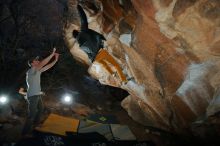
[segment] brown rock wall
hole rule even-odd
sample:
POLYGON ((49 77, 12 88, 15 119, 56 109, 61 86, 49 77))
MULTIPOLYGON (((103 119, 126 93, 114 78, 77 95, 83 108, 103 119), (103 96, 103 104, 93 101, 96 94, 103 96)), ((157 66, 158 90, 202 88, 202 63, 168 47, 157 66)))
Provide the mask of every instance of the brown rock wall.
MULTIPOLYGON (((90 9, 86 10, 89 18, 89 27, 99 32, 104 34, 107 39, 105 48, 120 65, 127 78, 133 77, 134 78, 124 85, 120 83, 120 79, 116 76, 112 76, 102 65, 96 62, 90 65, 86 56, 78 47, 71 35, 71 31, 79 26, 77 23, 68 25, 65 35, 66 41, 74 57, 79 59, 90 66, 88 71, 93 77, 98 79, 102 83, 118 87, 126 90, 131 94, 122 103, 122 105, 133 119, 145 125, 148 125, 167 130, 180 132, 182 128, 189 127, 191 123, 201 116, 206 115, 206 110, 216 91, 215 85, 211 84, 212 79, 219 71, 220 30, 219 26, 220 22, 219 7, 220 4, 218 0, 188 0, 184 1, 180 0, 133 0, 127 4, 125 1, 109 0, 110 1, 101 0, 96 2, 96 6, 100 8, 97 13, 90 15, 90 9)), ((113 70, 115 70, 114 66, 110 65, 113 70)), ((85 7, 90 8, 85 3, 85 7)))

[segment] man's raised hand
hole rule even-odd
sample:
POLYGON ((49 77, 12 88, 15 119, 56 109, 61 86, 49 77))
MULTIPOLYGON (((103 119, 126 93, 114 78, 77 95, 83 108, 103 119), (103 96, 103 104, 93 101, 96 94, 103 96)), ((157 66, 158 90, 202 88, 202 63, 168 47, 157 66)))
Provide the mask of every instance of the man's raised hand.
POLYGON ((53 50, 52 54, 54 54, 56 52, 56 48, 53 48, 53 50))
POLYGON ((60 54, 58 53, 54 53, 55 57, 56 62, 57 61, 59 57, 60 54))

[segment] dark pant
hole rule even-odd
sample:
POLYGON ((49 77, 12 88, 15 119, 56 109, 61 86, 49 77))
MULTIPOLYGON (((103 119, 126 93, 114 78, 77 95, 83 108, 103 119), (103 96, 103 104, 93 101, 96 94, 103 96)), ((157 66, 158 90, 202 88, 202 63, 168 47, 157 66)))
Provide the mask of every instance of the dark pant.
POLYGON ((28 97, 28 115, 26 119, 22 133, 23 135, 28 134, 30 134, 32 132, 34 124, 38 124, 40 122, 40 118, 43 111, 43 106, 42 99, 40 95, 36 95, 34 96, 28 97))

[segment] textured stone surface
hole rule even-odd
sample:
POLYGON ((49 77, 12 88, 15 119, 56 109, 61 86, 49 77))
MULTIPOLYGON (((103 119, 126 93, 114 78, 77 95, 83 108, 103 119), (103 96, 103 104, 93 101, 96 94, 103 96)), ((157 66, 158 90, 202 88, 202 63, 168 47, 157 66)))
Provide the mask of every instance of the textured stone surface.
MULTIPOLYGON (((219 101, 218 97, 219 81, 217 77, 219 73, 220 33, 220 11, 219 7, 220 3, 218 0, 188 0, 184 1, 178 0, 144 0, 133 0, 130 2, 111 0, 106 1, 100 0, 93 3, 82 3, 88 17, 89 23, 89 27, 103 34, 107 39, 104 46, 120 65, 123 71, 128 78, 133 77, 125 86, 121 84, 119 78, 108 73, 102 65, 96 62, 91 65, 85 53, 80 50, 71 35, 73 29, 78 29, 79 23, 77 19, 69 23, 65 29, 65 36, 66 42, 70 50, 74 57, 89 66, 88 72, 102 83, 124 89, 128 91, 130 95, 122 101, 122 105, 131 117, 142 124, 167 130, 179 132, 186 128, 199 117, 205 115, 208 106, 208 111, 209 115, 218 112, 218 108, 212 108, 215 100, 219 101)), ((69 4, 69 8, 76 14, 75 4, 72 0, 73 5, 69 4)), ((110 66, 113 70, 115 66, 110 66)))

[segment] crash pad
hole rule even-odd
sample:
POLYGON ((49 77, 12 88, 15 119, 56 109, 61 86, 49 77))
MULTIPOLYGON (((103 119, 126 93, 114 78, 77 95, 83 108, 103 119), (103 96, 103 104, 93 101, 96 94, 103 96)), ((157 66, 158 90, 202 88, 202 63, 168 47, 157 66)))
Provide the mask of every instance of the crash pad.
POLYGON ((36 128, 36 130, 43 132, 47 132, 51 133, 65 136, 66 135, 66 131, 71 132, 77 132, 78 127, 79 123, 79 120, 73 118, 65 117, 58 115, 54 114, 50 114, 48 117, 40 127, 36 128))

